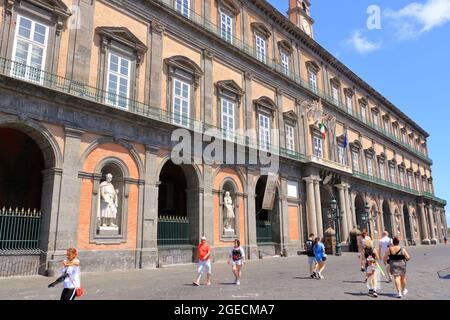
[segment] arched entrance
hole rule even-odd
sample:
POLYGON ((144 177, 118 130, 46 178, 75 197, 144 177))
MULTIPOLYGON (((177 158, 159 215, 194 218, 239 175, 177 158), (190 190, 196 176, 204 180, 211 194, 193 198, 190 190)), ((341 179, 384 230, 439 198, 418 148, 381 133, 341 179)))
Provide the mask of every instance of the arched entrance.
POLYGON ((159 174, 158 207, 158 217, 157 240, 160 264, 169 264, 193 262, 193 253, 192 248, 196 246, 199 242, 199 210, 200 206, 199 189, 199 180, 195 169, 189 165, 175 165, 171 160, 167 160, 163 166, 159 174))
POLYGON ((0 124, 0 253, 2 257, 0 261, 0 277, 38 274, 39 271, 45 272, 45 267, 46 257, 45 252, 49 251, 49 230, 52 211, 52 194, 54 190, 54 170, 49 170, 55 167, 58 152, 56 143, 47 139, 52 137, 47 130, 32 122, 31 127, 17 121, 12 117, 5 117, 0 124))
POLYGON ((355 199, 355 208, 357 223, 357 227, 359 230, 368 229, 368 225, 367 222, 362 219, 363 215, 365 215, 365 202, 363 196, 360 194, 358 194, 355 199))
POLYGON ((414 238, 411 232, 411 224, 409 216, 407 204, 406 206, 406 203, 403 207, 403 215, 405 226, 405 232, 406 239, 410 245, 411 244, 412 244, 414 238))
POLYGON ((271 254, 272 249, 276 251, 272 253, 279 253, 280 249, 278 244, 280 244, 280 205, 278 189, 276 186, 274 191, 275 193, 272 209, 265 208, 264 210, 263 205, 268 176, 261 176, 258 180, 255 190, 255 199, 256 221, 256 229, 257 243, 260 250, 266 252, 267 254, 271 254))
POLYGON ((320 188, 321 205, 322 213, 322 225, 323 229, 322 230, 324 231, 330 227, 334 229, 335 230, 336 229, 335 224, 328 216, 331 210, 331 203, 334 198, 337 202, 338 200, 333 193, 333 188, 329 185, 322 185, 320 188))
POLYGON ((390 233, 388 234, 392 237, 393 236, 393 232, 391 218, 391 213, 388 202, 389 201, 385 200, 383 202, 383 215, 384 229, 390 233))

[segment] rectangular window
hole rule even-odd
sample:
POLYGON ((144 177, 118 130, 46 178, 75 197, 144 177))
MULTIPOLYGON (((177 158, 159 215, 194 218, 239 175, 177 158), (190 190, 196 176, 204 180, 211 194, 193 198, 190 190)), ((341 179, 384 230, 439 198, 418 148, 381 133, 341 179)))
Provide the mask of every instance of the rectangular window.
POLYGON ((174 78, 173 93, 173 123, 184 126, 189 126, 190 104, 190 85, 184 82, 174 78))
POLYGON ((128 108, 128 103, 130 83, 130 60, 122 57, 116 54, 111 52, 108 59, 107 87, 107 95, 106 102, 114 106, 119 107, 126 109, 128 108))
POLYGON ((298 192, 298 182, 296 181, 292 181, 288 180, 287 183, 288 193, 288 197, 293 198, 297 198, 299 197, 298 192))
POLYGON ((281 58, 282 70, 284 74, 289 75, 289 55, 284 52, 281 52, 281 58))
POLYGON ((338 104, 339 102, 339 89, 335 86, 330 87, 332 88, 332 97, 335 104, 338 104))
POLYGON ((390 178, 392 183, 396 183, 396 181, 395 168, 391 167, 390 168, 390 178))
POLYGON ((417 191, 421 192, 419 191, 421 191, 420 188, 420 181, 419 177, 416 177, 416 181, 417 191))
POLYGON ((314 136, 313 138, 314 146, 314 156, 321 158, 323 158, 323 143, 322 138, 318 136, 314 136))
POLYGON ((291 125, 286 125, 286 146, 287 150, 291 151, 295 151, 295 147, 294 142, 295 144, 294 133, 294 127, 290 126, 291 125))
POLYGON ((259 114, 259 134, 260 148, 263 150, 268 151, 270 146, 271 141, 270 136, 270 121, 269 117, 265 116, 266 115, 259 114))
POLYGON ((378 130, 379 127, 379 124, 378 113, 373 113, 373 122, 375 126, 378 130))
POLYGON ((353 104, 352 97, 348 95, 346 97, 347 111, 351 116, 353 113, 353 104))
POLYGON ((407 142, 406 137, 406 133, 404 132, 402 132, 402 142, 406 144, 407 143, 406 140, 407 142))
POLYGON ((225 99, 222 99, 222 121, 223 137, 224 139, 233 140, 234 138, 234 132, 235 128, 234 121, 234 111, 235 107, 234 103, 231 102, 225 99))
POLYGON ((403 186, 404 186, 405 181, 404 180, 404 172, 402 171, 399 172, 400 181, 400 185, 403 186))
POLYGON ((345 165, 345 149, 343 145, 338 145, 338 161, 340 164, 345 165))
POLYGON ((189 17, 190 0, 175 0, 175 10, 179 12, 183 15, 187 17, 189 17))
POLYGON ((228 42, 232 43, 233 29, 233 21, 232 17, 222 12, 220 12, 221 26, 221 37, 228 42))
POLYGON ((14 62, 11 71, 12 76, 39 83, 43 83, 43 72, 45 68, 45 62, 48 33, 48 27, 29 19, 18 15, 18 19, 12 57, 14 62))
POLYGON ((373 162, 372 158, 367 158, 367 167, 368 175, 373 176, 373 162))
POLYGON ((379 163, 379 168, 380 178, 384 180, 385 180, 385 168, 384 163, 380 162, 379 163))
POLYGON ((310 89, 314 92, 317 93, 317 75, 314 71, 310 70, 308 70, 309 77, 309 85, 310 89))
POLYGON ((367 123, 366 108, 366 106, 362 105, 360 105, 361 111, 361 120, 365 123, 367 123))
POLYGON ((266 63, 266 41, 261 37, 257 35, 255 36, 256 40, 256 51, 257 59, 262 62, 265 63, 266 63))
POLYGON ((408 186, 410 189, 414 189, 413 183, 412 174, 409 174, 408 172, 408 186))
POLYGON ((359 171, 359 156, 358 152, 354 151, 352 153, 352 158, 353 170, 358 171, 359 171))
POLYGON ((428 192, 427 187, 427 185, 426 180, 423 180, 423 192, 428 192))
POLYGON ((384 122, 384 128, 387 133, 391 132, 390 131, 390 126, 389 119, 385 119, 384 122))

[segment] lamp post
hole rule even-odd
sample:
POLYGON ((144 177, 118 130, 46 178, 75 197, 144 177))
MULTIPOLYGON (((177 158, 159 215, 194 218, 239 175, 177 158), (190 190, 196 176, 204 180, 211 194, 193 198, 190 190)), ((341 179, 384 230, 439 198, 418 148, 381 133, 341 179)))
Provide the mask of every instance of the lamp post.
POLYGON ((331 209, 328 213, 328 218, 334 222, 335 223, 336 237, 336 255, 339 256, 342 254, 341 250, 340 233, 340 229, 339 222, 340 216, 339 212, 337 208, 337 203, 335 199, 333 198, 330 205, 331 209))
POLYGON ((370 208, 367 202, 366 202, 365 206, 365 210, 364 215, 363 213, 361 217, 363 221, 364 222, 368 225, 367 226, 369 236, 371 236, 370 221, 370 208))

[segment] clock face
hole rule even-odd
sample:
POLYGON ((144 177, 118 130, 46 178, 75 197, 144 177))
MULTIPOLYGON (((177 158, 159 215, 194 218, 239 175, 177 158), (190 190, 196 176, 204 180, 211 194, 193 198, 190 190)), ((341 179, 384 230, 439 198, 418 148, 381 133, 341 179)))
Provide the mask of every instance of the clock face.
POLYGON ((303 29, 309 36, 310 34, 310 26, 308 21, 304 18, 303 17, 302 22, 303 29))

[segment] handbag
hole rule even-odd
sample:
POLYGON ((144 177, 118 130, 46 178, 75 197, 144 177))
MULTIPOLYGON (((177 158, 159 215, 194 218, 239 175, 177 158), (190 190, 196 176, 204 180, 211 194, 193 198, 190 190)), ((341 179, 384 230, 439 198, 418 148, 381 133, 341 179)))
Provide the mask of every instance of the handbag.
POLYGON ((76 289, 75 296, 77 297, 81 297, 84 293, 84 289, 81 287, 77 288, 76 289))

